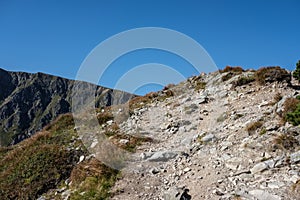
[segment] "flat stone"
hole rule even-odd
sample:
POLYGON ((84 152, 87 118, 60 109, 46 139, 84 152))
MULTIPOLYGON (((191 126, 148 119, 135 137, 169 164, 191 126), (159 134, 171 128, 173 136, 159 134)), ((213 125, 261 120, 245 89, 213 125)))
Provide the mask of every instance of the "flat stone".
POLYGON ((149 158, 155 153, 151 152, 144 152, 146 153, 141 153, 140 157, 142 157, 140 158, 144 160, 149 158))
POLYGON ((296 163, 300 161, 300 151, 298 151, 290 155, 291 164, 292 163, 296 163))
POLYGON ((191 169, 187 167, 188 168, 186 168, 182 170, 186 173, 190 171, 191 171, 191 169))
POLYGON ((250 170, 252 174, 255 174, 261 172, 267 169, 268 167, 268 166, 265 162, 261 162, 257 164, 251 169, 250 170))
POLYGON ((171 159, 175 158, 177 155, 177 153, 170 151, 164 151, 160 152, 155 152, 149 159, 148 157, 148 161, 155 162, 166 162, 171 159))
POLYGON ((275 182, 271 182, 267 183, 267 186, 272 189, 278 189, 284 186, 285 184, 283 182, 279 182, 273 181, 275 182))
POLYGON ((200 141, 207 143, 205 142, 209 142, 215 140, 215 136, 212 134, 208 134, 206 135, 200 139, 202 140, 200 141))
POLYGON ((281 197, 280 197, 276 195, 274 195, 262 190, 253 190, 248 193, 257 199, 260 200, 281 200, 281 197))

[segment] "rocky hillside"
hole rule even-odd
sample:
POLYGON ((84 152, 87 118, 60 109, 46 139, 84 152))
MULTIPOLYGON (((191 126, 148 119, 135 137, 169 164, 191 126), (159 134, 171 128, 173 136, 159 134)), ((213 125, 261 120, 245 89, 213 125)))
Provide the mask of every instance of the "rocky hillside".
MULTIPOLYGON (((106 153, 102 147, 102 152, 89 152, 102 143, 92 136, 90 143, 82 144, 81 136, 77 134, 77 130, 85 130, 86 123, 76 127, 70 114, 61 116, 33 137, 13 146, 0 148, 0 199, 72 199, 104 199, 127 200, 171 200, 210 199, 279 200, 300 199, 300 97, 298 91, 298 82, 293 81, 290 73, 278 67, 263 68, 256 71, 252 70, 245 71, 238 67, 229 67, 214 73, 193 77, 177 85, 168 85, 161 91, 132 99, 129 103, 129 117, 116 120, 117 115, 127 110, 114 109, 114 106, 96 110, 100 126, 96 134, 103 133, 110 142, 132 154, 132 158, 124 168, 119 171, 106 166, 97 159, 97 153, 106 153)), ((87 137, 94 135, 90 132, 87 137)))
MULTIPOLYGON (((60 114, 71 112, 72 89, 74 81, 41 73, 32 74, 21 72, 10 72, 0 69, 0 145, 4 146, 17 143, 30 136, 41 129, 52 121, 60 114)), ((129 99, 130 95, 125 93, 102 87, 98 87, 96 93, 96 104, 98 107, 111 105, 113 93, 118 96, 123 95, 120 103, 125 102, 129 99)))
POLYGON ((300 199, 300 128, 295 121, 299 120, 299 94, 296 86, 292 86, 290 73, 277 67, 261 69, 257 71, 244 71, 240 68, 228 67, 222 71, 202 76, 190 78, 185 82, 168 88, 172 95, 164 101, 150 100, 141 108, 137 108, 132 116, 119 127, 123 132, 134 134, 138 131, 156 140, 152 143, 146 143, 137 148, 136 154, 140 159, 123 170, 121 179, 117 181, 113 189, 115 196, 111 199, 120 200, 126 199, 135 200, 162 199, 166 200, 213 199, 281 200, 300 199))

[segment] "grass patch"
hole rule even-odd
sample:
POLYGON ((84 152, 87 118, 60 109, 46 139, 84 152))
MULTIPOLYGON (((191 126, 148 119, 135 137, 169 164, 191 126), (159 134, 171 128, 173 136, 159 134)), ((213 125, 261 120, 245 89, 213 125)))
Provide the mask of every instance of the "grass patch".
POLYGON ((220 73, 232 72, 240 74, 245 71, 243 69, 243 68, 239 66, 231 67, 233 66, 226 66, 223 70, 219 70, 220 73))
POLYGON ((70 200, 98 200, 107 199, 111 196, 110 189, 118 178, 121 173, 117 170, 112 169, 106 166, 96 159, 94 158, 84 161, 75 167, 74 168, 71 173, 70 180, 72 183, 70 187, 76 191, 70 195, 70 200))
MULTIPOLYGON (((81 155, 87 156, 88 153, 82 143, 74 129, 75 125, 71 114, 65 114, 59 116, 56 120, 44 128, 42 132, 38 133, 30 138, 23 141, 16 146, 0 148, 0 193, 1 199, 36 199, 42 195, 47 197, 50 196, 54 200, 57 196, 50 190, 59 188, 68 177, 72 183, 71 185, 63 185, 72 191, 70 199, 108 199, 110 196, 110 189, 120 175, 119 171, 110 168, 106 166, 99 161, 93 158, 84 161, 78 164, 77 163, 81 155)), ((134 151, 137 145, 150 140, 144 138, 130 137, 127 146, 122 146, 125 150, 134 151)), ((113 124, 107 127, 113 132, 113 138, 122 137, 118 136, 119 128, 113 124)))
POLYGON ((122 148, 130 152, 134 152, 136 151, 136 147, 141 145, 142 143, 149 142, 153 142, 153 139, 149 137, 146 137, 134 135, 130 135, 126 134, 127 135, 121 134, 115 134, 111 139, 113 143, 121 148, 122 148), (124 144, 120 144, 119 141, 122 139, 124 139, 128 140, 128 143, 124 144))
POLYGON ((253 134, 254 133, 260 128, 263 126, 263 122, 261 121, 257 121, 252 123, 251 123, 246 126, 246 129, 249 134, 253 134))
POLYGON ((195 91, 199 91, 205 89, 206 85, 206 82, 201 81, 197 81, 195 87, 195 91))
POLYGON ((234 88, 235 87, 245 85, 255 81, 255 80, 254 76, 242 76, 240 77, 235 81, 232 82, 234 88))
POLYGON ((14 146, 3 148, 1 148, 0 153, 1 158, 0 163, 0 193, 1 199, 37 199, 37 198, 51 189, 55 189, 63 181, 69 177, 72 170, 78 161, 80 156, 86 154, 86 150, 80 140, 77 140, 77 134, 74 130, 74 122, 71 114, 64 114, 59 117, 49 125, 45 127, 42 131, 14 146))
POLYGON ((289 134, 280 134, 274 138, 273 142, 274 146, 273 147, 278 149, 287 150, 293 150, 298 147, 299 147, 299 142, 293 135, 289 134))
POLYGON ((237 66, 237 67, 226 66, 223 70, 219 70, 220 73, 228 73, 221 77, 222 82, 223 81, 226 81, 232 78, 237 75, 242 74, 243 71, 244 73, 244 71, 241 67, 237 66))
POLYGON ((285 123, 286 121, 288 122, 295 126, 300 125, 300 100, 296 98, 287 98, 283 105, 284 109, 281 115, 281 116, 285 123))

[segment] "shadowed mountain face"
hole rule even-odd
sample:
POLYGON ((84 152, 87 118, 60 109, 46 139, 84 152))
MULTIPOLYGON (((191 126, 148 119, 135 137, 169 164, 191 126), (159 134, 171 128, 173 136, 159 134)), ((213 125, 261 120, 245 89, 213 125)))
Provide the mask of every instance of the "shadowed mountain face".
MULTIPOLYGON (((0 69, 0 145, 5 146, 18 143, 28 137, 40 130, 60 114, 66 113, 71 111, 72 89, 75 81, 41 73, 34 74, 21 72, 10 72, 0 69)), ((118 96, 119 102, 117 103, 125 103, 131 96, 130 94, 98 86, 97 85, 96 93, 96 106, 99 107, 112 105, 113 96, 118 96)), ((84 83, 88 86, 96 87, 96 86, 88 83, 84 83)))

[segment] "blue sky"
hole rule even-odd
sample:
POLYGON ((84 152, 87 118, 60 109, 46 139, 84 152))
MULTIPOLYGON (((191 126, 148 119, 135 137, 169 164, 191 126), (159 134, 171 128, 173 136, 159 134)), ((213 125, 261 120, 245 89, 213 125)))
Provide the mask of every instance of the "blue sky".
MULTIPOLYGON (((249 1, 217 0, 206 1, 136 0, 129 0, 65 1, 45 0, 41 1, 25 0, 0 0, 0 68, 13 71, 43 72, 74 79, 81 64, 93 48, 106 39, 120 32, 130 29, 142 27, 162 27, 172 29, 188 35, 204 47, 219 68, 223 68, 227 65, 240 66, 247 68, 257 68, 263 66, 277 65, 293 70, 296 62, 300 59, 299 47, 300 43, 300 1, 294 0, 253 0, 249 1)), ((174 67, 180 67, 188 69, 186 61, 166 52, 146 50, 129 54, 115 61, 111 70, 99 83, 105 86, 114 87, 115 82, 127 69, 146 63, 160 63, 174 67), (124 69, 120 70, 121 65, 124 69)), ((142 94, 156 87, 149 86, 136 93, 142 94)), ((196 73, 192 70, 182 70, 186 77, 196 73)))

